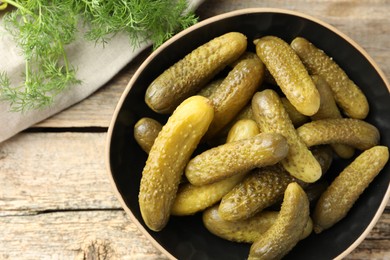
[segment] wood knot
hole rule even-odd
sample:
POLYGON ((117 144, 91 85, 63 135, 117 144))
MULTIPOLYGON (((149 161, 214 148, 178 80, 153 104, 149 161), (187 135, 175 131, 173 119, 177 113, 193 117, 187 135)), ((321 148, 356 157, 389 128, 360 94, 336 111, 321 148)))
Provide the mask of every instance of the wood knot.
POLYGON ((114 250, 111 248, 110 243, 108 240, 96 239, 91 239, 87 241, 82 245, 80 254, 78 255, 77 260, 102 260, 115 259, 114 256, 114 250))

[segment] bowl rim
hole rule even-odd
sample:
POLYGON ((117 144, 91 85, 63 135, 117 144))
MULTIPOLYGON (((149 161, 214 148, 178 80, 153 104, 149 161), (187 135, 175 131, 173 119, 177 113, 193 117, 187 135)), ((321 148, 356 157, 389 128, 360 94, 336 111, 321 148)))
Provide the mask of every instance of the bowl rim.
MULTIPOLYGON (((258 8, 248 8, 240 9, 220 14, 207 18, 184 30, 176 34, 151 53, 142 63, 137 69, 129 81, 116 106, 111 119, 107 133, 105 148, 105 160, 106 170, 113 190, 122 207, 128 215, 132 221, 146 238, 153 244, 153 246, 170 259, 177 259, 151 236, 149 232, 139 221, 128 207, 125 202, 114 180, 110 162, 110 149, 114 125, 120 111, 127 96, 136 80, 147 65, 166 48, 178 39, 197 29, 220 20, 241 15, 257 13, 274 13, 291 15, 306 19, 318 24, 330 30, 338 35, 350 44, 363 55, 379 75, 390 92, 390 85, 383 71, 365 50, 358 44, 348 36, 335 27, 317 18, 302 12, 287 9, 277 8, 266 8, 260 7, 258 8)), ((348 255, 366 238, 378 221, 382 214, 390 198, 390 183, 383 199, 374 216, 367 227, 357 239, 339 255, 334 259, 342 259, 348 255)))

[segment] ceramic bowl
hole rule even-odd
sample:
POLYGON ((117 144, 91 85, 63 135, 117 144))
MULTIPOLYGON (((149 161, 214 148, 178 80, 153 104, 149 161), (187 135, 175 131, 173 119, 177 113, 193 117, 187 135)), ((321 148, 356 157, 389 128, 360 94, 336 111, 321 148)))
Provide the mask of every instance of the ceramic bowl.
MULTIPOLYGON (((390 147, 390 106, 389 85, 383 73, 365 51, 352 40, 335 28, 317 19, 304 14, 286 10, 257 8, 240 10, 216 16, 200 22, 176 35, 151 54, 139 68, 131 79, 116 108, 108 132, 106 157, 109 176, 119 200, 131 219, 152 243, 169 258, 186 259, 244 259, 248 256, 250 245, 229 242, 213 235, 204 228, 200 214, 188 217, 171 217, 167 226, 160 232, 150 231, 145 225, 141 216, 138 201, 139 186, 142 172, 147 156, 133 139, 133 126, 141 118, 146 116, 156 118, 163 124, 167 118, 152 112, 144 102, 145 91, 150 83, 163 71, 200 45, 218 36, 231 31, 243 32, 248 38, 248 49, 254 51, 253 38, 265 35, 276 35, 289 42, 296 36, 303 36, 330 55, 346 72, 349 76, 365 93, 370 104, 370 112, 366 120, 378 127, 381 134, 381 144, 390 147)), ((390 178, 390 168, 388 164, 361 196, 345 218, 333 227, 318 235, 313 234, 301 242, 287 255, 285 259, 324 259, 341 258, 347 255, 362 242, 380 217, 390 196, 389 182, 390 178)), ((329 172, 338 173, 346 166, 349 161, 335 160, 329 172)))

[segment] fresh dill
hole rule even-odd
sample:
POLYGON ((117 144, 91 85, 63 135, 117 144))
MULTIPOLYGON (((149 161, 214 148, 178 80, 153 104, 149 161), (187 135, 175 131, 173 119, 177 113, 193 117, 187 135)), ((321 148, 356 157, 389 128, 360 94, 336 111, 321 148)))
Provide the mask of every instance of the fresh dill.
POLYGON ((171 37, 176 32, 196 23, 197 19, 193 13, 185 13, 188 5, 186 0, 48 0, 0 0, 4 3, 16 7, 4 15, 3 20, 4 28, 9 32, 16 44, 20 49, 25 61, 25 69, 23 73, 23 82, 15 85, 11 83, 6 72, 0 72, 0 99, 9 101, 12 111, 23 111, 48 107, 52 104, 56 95, 60 93, 69 86, 81 84, 81 81, 77 79, 77 70, 68 59, 66 51, 66 46, 75 41, 81 30, 86 31, 84 35, 86 39, 100 43, 105 44, 117 33, 126 33, 129 37, 129 47, 133 48, 145 41, 151 40, 155 48, 171 37))

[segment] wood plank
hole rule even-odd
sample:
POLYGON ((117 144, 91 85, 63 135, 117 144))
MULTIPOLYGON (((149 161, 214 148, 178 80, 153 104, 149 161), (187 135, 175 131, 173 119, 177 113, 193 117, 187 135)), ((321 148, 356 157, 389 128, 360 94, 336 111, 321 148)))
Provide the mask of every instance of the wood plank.
MULTIPOLYGON (((350 37, 364 48, 376 62, 388 78, 390 78, 390 48, 388 43, 390 39, 390 19, 387 18, 390 11, 390 6, 387 0, 377 1, 373 0, 359 1, 359 4, 352 0, 344 1, 306 1, 302 0, 296 1, 263 1, 253 0, 249 1, 229 0, 220 0, 218 1, 206 1, 199 8, 197 12, 201 20, 205 19, 211 16, 243 8, 258 7, 268 7, 289 9, 309 14, 334 26, 350 37)), ((36 125, 35 127, 89 127, 93 126, 104 127, 108 127, 112 114, 121 95, 132 75, 151 50, 147 50, 137 58, 137 60, 126 67, 111 81, 89 98, 54 116, 36 125)))
MULTIPOLYGON (((124 211, 118 210, 106 211, 80 211, 58 212, 26 216, 0 217, 0 234, 4 234, 0 239, 0 259, 128 259, 166 259, 137 228, 126 215, 124 211)), ((389 230, 390 224, 390 214, 385 214, 369 235, 346 259, 390 259, 390 254, 388 246, 390 242, 390 233, 384 234, 379 230, 389 230)))
POLYGON ((91 209, 120 208, 120 204, 112 192, 105 166, 104 153, 106 137, 105 133, 30 133, 26 134, 20 134, 0 145, 0 215, 31 214, 42 211, 49 210, 72 209, 91 209))
POLYGON ((163 255, 143 235, 129 219, 123 210, 116 210, 114 211, 88 211, 60 212, 30 216, 0 217, 0 259, 102 259, 100 260, 109 259, 164 259, 163 255))

